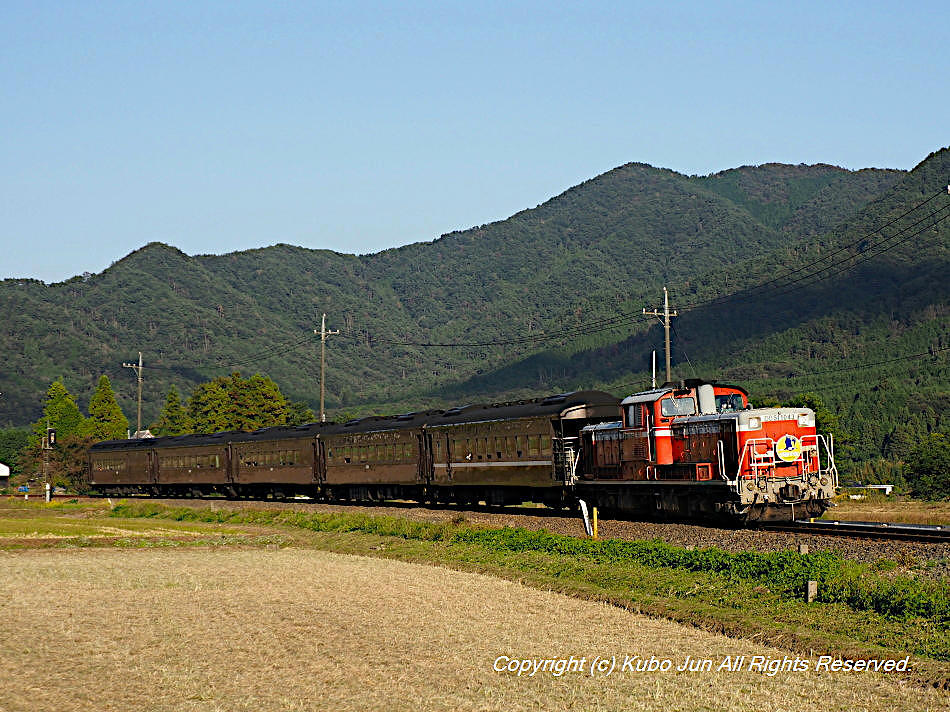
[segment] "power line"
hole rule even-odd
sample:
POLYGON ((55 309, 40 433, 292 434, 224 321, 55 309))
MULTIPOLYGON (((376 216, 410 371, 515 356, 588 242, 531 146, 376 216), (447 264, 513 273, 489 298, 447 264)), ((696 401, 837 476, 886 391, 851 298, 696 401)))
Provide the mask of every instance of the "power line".
MULTIPOLYGON (((912 238, 934 227, 949 216, 944 215, 925 227, 897 243, 889 245, 881 249, 882 245, 893 242, 905 232, 944 211, 950 209, 950 204, 936 210, 873 246, 868 248, 866 252, 848 256, 843 259, 796 278, 783 284, 779 284, 786 276, 774 278, 735 293, 701 301, 682 307, 684 311, 733 301, 743 295, 748 296, 759 290, 774 284, 778 285, 779 292, 773 292, 769 296, 777 296, 788 292, 787 288, 807 280, 816 281, 821 281, 847 270, 912 238), (855 259, 854 263, 822 277, 817 276, 838 266, 855 259)), ((864 237, 856 243, 863 242, 864 237)))
POLYGON ((811 262, 802 265, 783 274, 778 276, 775 280, 781 280, 798 273, 829 259, 834 256, 857 246, 874 235, 881 233, 885 228, 889 227, 897 222, 935 199, 946 192, 942 189, 933 194, 929 197, 890 221, 870 232, 834 250, 819 257, 811 262))
MULTIPOLYGON (((787 376, 783 378, 806 378, 827 374, 846 372, 860 370, 873 367, 927 356, 934 357, 939 353, 950 351, 950 347, 944 347, 940 348, 932 348, 925 352, 905 355, 879 361, 862 364, 858 365, 820 371, 816 371, 794 376, 787 376)), ((753 380, 763 380, 773 378, 781 378, 783 377, 761 377, 753 380)))
MULTIPOLYGON (((840 253, 859 245, 866 240, 890 226, 942 195, 949 192, 942 188, 941 189, 883 225, 830 252, 826 253, 807 263, 800 265, 794 269, 786 268, 785 273, 775 277, 774 281, 784 279, 827 260, 840 253)), ((755 285, 748 290, 756 289, 755 285)))
MULTIPOLYGON (((950 351, 950 346, 945 347, 933 348, 927 351, 913 354, 909 354, 882 360, 834 369, 829 369, 821 371, 815 371, 804 374, 791 376, 756 376, 733 379, 740 382, 759 381, 780 381, 784 380, 808 378, 821 375, 862 370, 888 364, 924 357, 936 358, 939 353, 950 351)), ((617 389, 646 383, 646 379, 610 386, 617 389)), ((835 387, 848 387, 843 385, 835 387)))
MULTIPOLYGON (((615 328, 623 322, 633 319, 637 315, 633 312, 622 312, 617 315, 589 322, 582 327, 573 327, 535 336, 527 336, 478 342, 425 342, 399 341, 382 338, 372 338, 375 342, 395 345, 425 347, 466 348, 529 344, 553 340, 581 333, 597 333, 615 328)), ((709 298, 680 308, 685 311, 732 301, 743 295, 748 295, 782 281, 858 245, 929 203, 946 191, 942 189, 878 228, 817 259, 788 271, 784 274, 738 292, 709 298)), ((871 247, 868 252, 849 256, 779 286, 780 291, 769 295, 774 296, 787 293, 792 286, 806 280, 821 281, 853 267, 896 246, 892 245, 881 248, 900 237, 903 233, 950 208, 950 205, 938 209, 871 247), (850 260, 856 261, 852 264, 820 277, 822 273, 839 266, 850 260)), ((950 216, 948 213, 900 242, 904 242, 934 227, 950 216)))

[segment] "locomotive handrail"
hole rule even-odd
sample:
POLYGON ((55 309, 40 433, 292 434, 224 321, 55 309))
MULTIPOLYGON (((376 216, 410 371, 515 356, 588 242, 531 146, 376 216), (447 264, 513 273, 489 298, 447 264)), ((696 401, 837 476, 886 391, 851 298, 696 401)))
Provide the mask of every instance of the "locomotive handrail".
POLYGON ((718 470, 720 477, 728 483, 730 482, 726 474, 725 466, 724 449, 723 441, 719 439, 716 446, 718 462, 718 470))
MULTIPOLYGON (((825 436, 817 433, 813 435, 804 435, 800 438, 803 448, 796 460, 789 461, 789 464, 796 464, 797 475, 803 477, 809 474, 831 475, 833 487, 838 488, 838 474, 834 459, 834 443, 832 434, 825 436), (806 468, 806 453, 814 453, 817 460, 817 470, 810 474, 806 468), (823 466, 821 454, 823 448, 827 460, 823 466)), ((775 468, 774 440, 766 437, 747 440, 739 457, 735 479, 726 481, 730 486, 734 487, 737 493, 741 491, 740 480, 756 479, 760 476, 759 471, 763 469, 767 472, 775 468), (743 475, 744 464, 748 461, 751 473, 743 475), (766 444, 769 449, 761 453, 757 448, 766 444)))

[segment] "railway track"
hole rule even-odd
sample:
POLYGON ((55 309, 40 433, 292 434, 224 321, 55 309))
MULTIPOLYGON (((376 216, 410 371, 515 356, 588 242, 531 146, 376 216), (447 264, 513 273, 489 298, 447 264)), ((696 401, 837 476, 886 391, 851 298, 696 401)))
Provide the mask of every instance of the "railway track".
POLYGON ((881 522, 826 520, 815 520, 805 519, 782 524, 763 524, 758 527, 764 530, 870 539, 882 539, 939 543, 950 543, 950 525, 927 525, 881 522))
MULTIPOLYGON (((745 531, 768 531, 809 535, 931 543, 950 543, 950 525, 928 525, 886 522, 800 519, 785 523, 764 523, 748 526, 745 531)), ((554 510, 545 507, 437 504, 422 505, 400 501, 385 501, 379 502, 329 503, 335 505, 362 507, 371 509, 422 510, 438 511, 487 515, 524 516, 552 520, 574 520, 579 516, 576 511, 554 510)), ((183 504, 189 502, 235 502, 215 496, 196 498, 180 498, 159 500, 166 504, 183 504)), ((296 504, 322 504, 313 500, 305 499, 266 500, 241 500, 246 503, 273 504, 279 501, 284 506, 296 504)), ((698 521, 678 521, 641 521, 645 525, 680 524, 707 528, 711 524, 698 521)), ((53 499, 75 499, 76 495, 54 495, 53 499)), ((738 531, 734 528, 712 525, 715 529, 738 531)), ((141 499, 156 499, 142 495, 141 499)), ((102 499, 100 495, 90 499, 102 499)), ((639 520, 627 520, 634 524, 639 520)))

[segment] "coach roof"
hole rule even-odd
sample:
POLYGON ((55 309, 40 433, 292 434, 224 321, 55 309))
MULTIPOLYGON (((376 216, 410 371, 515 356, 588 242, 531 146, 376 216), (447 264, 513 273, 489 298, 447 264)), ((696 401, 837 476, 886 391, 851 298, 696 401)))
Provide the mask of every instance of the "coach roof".
POLYGON ((589 390, 558 394, 544 398, 483 405, 467 405, 445 410, 432 410, 389 416, 370 416, 341 423, 314 423, 298 426, 277 426, 250 432, 228 431, 207 435, 197 434, 134 440, 116 440, 100 442, 92 446, 91 450, 96 451, 203 446, 232 442, 265 441, 341 434, 414 429, 479 422, 549 416, 570 419, 593 417, 614 417, 619 415, 619 399, 603 391, 589 390))

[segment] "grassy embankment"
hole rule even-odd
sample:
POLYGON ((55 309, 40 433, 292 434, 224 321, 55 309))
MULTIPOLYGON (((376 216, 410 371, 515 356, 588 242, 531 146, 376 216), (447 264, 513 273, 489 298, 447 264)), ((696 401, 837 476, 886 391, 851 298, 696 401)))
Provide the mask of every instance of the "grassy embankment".
POLYGON ((660 542, 596 541, 514 528, 496 529, 476 528, 463 521, 431 523, 356 514, 314 514, 295 511, 171 508, 151 503, 121 504, 108 511, 75 505, 30 506, 38 516, 24 523, 19 516, 0 524, 0 547, 9 548, 43 540, 44 533, 61 546, 279 545, 292 544, 334 551, 434 564, 480 572, 583 598, 607 601, 624 608, 689 623, 737 637, 755 637, 798 653, 827 652, 855 658, 914 656, 917 678, 946 686, 950 681, 950 582, 911 579, 889 575, 892 564, 885 561, 873 566, 848 561, 829 553, 802 555, 791 552, 734 554, 715 549, 689 550, 660 542), (818 580, 818 603, 806 604, 802 599, 806 580, 818 580), (75 531, 59 520, 63 513, 78 517, 75 531))

